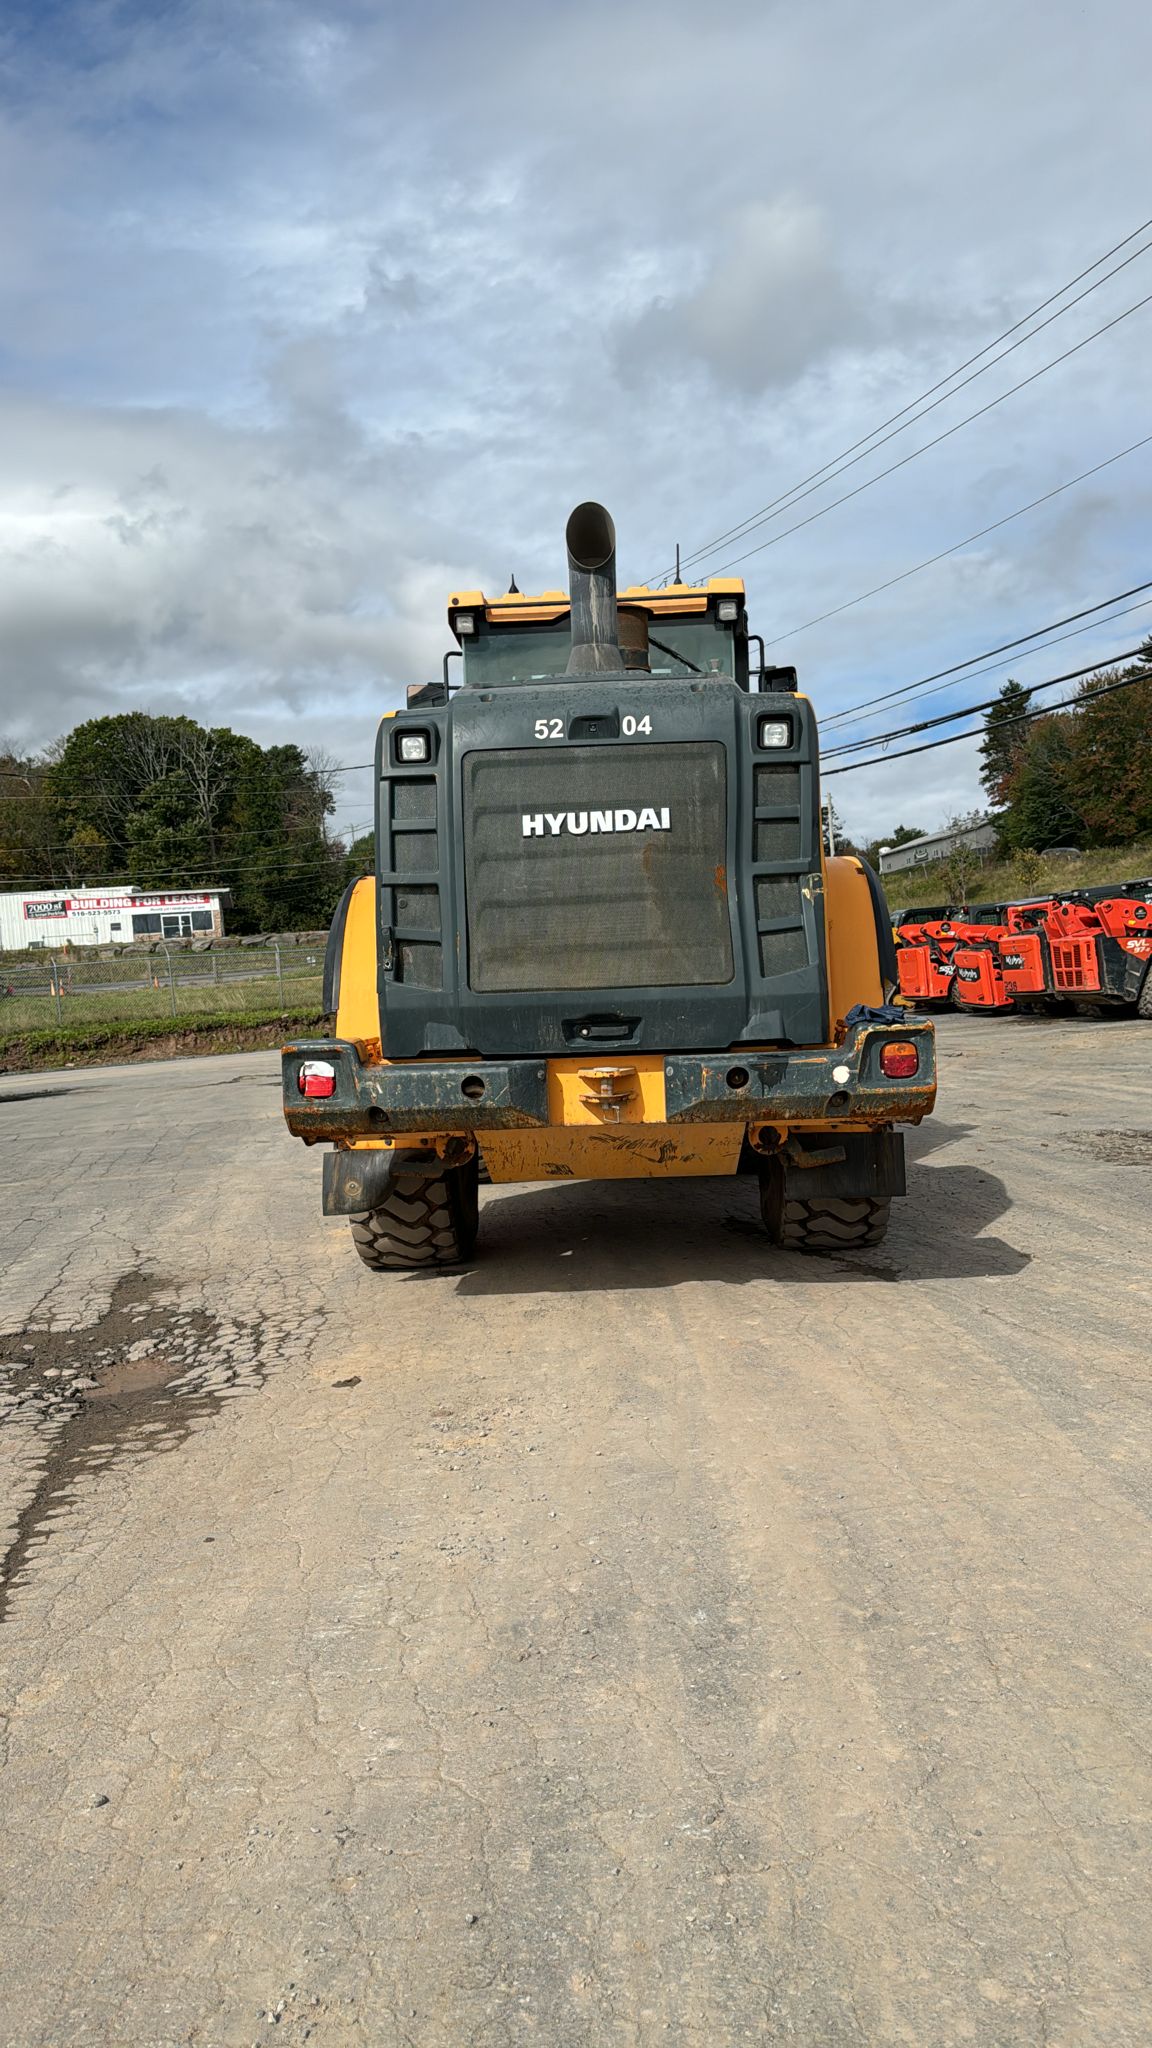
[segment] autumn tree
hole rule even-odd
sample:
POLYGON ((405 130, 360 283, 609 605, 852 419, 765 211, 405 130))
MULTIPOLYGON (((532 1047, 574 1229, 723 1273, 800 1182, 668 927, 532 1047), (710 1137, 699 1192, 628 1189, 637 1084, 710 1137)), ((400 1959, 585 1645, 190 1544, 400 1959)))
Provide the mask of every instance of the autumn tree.
POLYGON ((1072 723, 1068 784, 1069 802, 1082 820, 1087 844, 1118 845, 1152 833, 1152 675, 1146 686, 1134 680, 1144 672, 1140 663, 1100 674, 1081 685, 1079 705, 1072 723), (1131 680, 1135 686, 1100 693, 1102 687, 1131 680))

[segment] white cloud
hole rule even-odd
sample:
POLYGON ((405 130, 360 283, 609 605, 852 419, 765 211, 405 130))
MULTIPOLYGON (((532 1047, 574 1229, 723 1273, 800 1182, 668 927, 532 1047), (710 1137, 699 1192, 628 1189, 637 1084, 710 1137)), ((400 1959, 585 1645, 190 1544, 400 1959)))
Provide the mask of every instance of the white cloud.
POLYGON ((836 254, 826 214, 808 201, 789 196, 774 201, 752 200, 723 222, 703 276, 688 291, 654 299, 620 334, 619 358, 634 384, 655 364, 703 364, 723 384, 746 396, 791 383, 835 351, 865 342, 878 329, 875 316, 848 282, 836 254))
MULTIPOLYGON (((173 703, 257 734, 334 741, 365 759, 377 713, 438 667, 452 585, 558 582, 564 514, 579 496, 604 496, 616 514, 624 576, 644 575, 743 518, 892 412, 1131 227, 1146 145, 1143 91, 1152 20, 1136 0, 1052 1, 1044 27, 984 0, 864 14, 849 0, 808 11, 741 0, 708 25, 682 0, 547 9, 494 0, 482 19, 453 7, 370 10, 351 0, 147 10, 75 3, 8 33, 9 98, 0 122, 0 637, 0 726, 31 745, 98 711, 173 703)), ((918 463, 746 564, 754 622, 770 636, 890 577, 1152 428, 1140 411, 1148 316, 1144 315, 918 463)), ((1091 487, 782 647, 824 711, 874 693, 1138 579, 1148 469, 1120 465, 1091 487)), ((913 781, 926 825, 977 798, 971 762, 958 747, 913 781)), ((895 770, 837 780, 854 831, 895 822, 895 770)), ((1071 340, 1141 294, 1138 265, 1065 323, 1071 340)), ((1028 370, 1063 343, 1015 357, 1028 370)))

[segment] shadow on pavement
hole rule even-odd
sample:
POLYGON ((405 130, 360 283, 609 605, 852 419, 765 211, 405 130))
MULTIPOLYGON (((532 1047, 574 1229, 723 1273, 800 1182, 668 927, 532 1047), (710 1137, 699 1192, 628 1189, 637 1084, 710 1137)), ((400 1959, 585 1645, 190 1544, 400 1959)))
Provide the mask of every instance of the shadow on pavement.
POLYGON ((836 1257, 806 1256, 773 1248, 760 1225, 757 1181, 752 1177, 552 1183, 491 1193, 483 1204, 478 1262, 461 1273, 411 1273, 405 1280, 421 1284, 448 1281, 464 1297, 665 1288, 689 1280, 738 1285, 769 1280, 783 1287, 1013 1276, 1030 1263, 1030 1256, 983 1232, 1012 1206, 1003 1181, 972 1164, 926 1164, 927 1156, 966 1136, 969 1127, 934 1121, 909 1135, 909 1196, 894 1203, 889 1237, 884 1246, 836 1257))

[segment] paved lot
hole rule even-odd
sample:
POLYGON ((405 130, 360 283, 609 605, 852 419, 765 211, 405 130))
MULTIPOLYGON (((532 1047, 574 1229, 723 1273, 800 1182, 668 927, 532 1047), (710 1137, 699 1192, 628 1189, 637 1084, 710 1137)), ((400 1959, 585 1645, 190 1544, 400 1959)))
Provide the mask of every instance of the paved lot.
POLYGON ((319 1160, 283 1135, 270 1055, 62 1073, 0 1083, 2 1500, 10 1512, 0 1651, 5 1714, 1 2040, 20 2048, 159 2043, 596 2048, 608 2043, 1109 2047, 1152 2035, 1152 1728, 1149 1716, 1149 1222, 1152 1026, 944 1019, 941 1114, 913 1140, 912 1192, 884 1249, 829 1264, 773 1252, 757 1233, 751 1182, 492 1191, 479 1260, 462 1275, 375 1278, 355 1261, 345 1226, 318 1217, 319 1160))

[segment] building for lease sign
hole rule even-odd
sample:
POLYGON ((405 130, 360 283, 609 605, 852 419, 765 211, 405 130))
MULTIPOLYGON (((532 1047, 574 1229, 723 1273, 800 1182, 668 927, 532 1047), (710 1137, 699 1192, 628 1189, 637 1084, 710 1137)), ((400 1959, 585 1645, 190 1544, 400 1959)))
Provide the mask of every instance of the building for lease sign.
POLYGON ((69 907, 78 912, 94 909, 109 911, 114 910, 135 910, 208 905, 212 899, 207 893, 176 893, 97 895, 85 895, 71 899, 69 907))
POLYGON ((208 905, 213 900, 207 893, 182 893, 178 894, 103 895, 87 894, 75 897, 48 899, 29 899, 24 902, 23 910, 25 918, 62 917, 68 914, 96 911, 124 911, 208 905))

